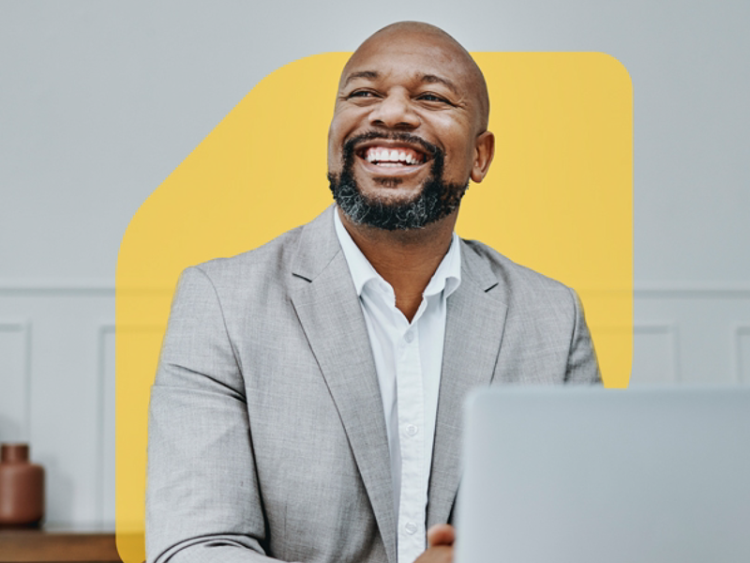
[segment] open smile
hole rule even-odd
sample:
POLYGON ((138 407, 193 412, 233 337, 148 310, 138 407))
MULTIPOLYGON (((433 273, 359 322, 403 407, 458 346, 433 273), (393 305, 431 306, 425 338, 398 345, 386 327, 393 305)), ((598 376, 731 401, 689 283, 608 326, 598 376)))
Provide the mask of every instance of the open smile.
POLYGON ((409 143, 389 142, 378 140, 356 148, 355 153, 362 166, 369 172, 373 174, 389 176, 401 176, 418 172, 433 158, 424 149, 409 143))

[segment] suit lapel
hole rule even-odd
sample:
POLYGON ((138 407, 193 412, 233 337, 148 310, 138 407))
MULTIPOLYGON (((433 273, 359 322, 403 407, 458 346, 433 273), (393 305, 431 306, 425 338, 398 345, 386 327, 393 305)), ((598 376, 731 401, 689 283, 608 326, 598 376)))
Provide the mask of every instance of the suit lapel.
POLYGON ((466 395, 471 388, 490 385, 501 343, 507 309, 503 292, 504 287, 499 286, 498 279, 484 260, 466 243, 462 242, 462 281, 458 289, 448 298, 446 329, 433 454, 428 496, 427 526, 447 522, 451 514, 460 479, 461 436, 463 419, 463 405, 466 395))
POLYGON ((365 322, 347 264, 335 233, 332 214, 335 209, 332 205, 327 211, 303 228, 293 267, 293 275, 297 278, 292 293, 292 301, 312 350, 317 360, 339 414, 372 506, 389 561, 396 563, 396 525, 394 513, 389 449, 380 390, 365 322))

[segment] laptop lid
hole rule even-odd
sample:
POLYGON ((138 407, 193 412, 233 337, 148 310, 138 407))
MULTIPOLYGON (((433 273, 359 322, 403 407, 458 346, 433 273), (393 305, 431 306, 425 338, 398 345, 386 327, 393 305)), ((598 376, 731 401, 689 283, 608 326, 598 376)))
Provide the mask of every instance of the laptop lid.
POLYGON ((457 563, 750 563, 750 388, 649 388, 618 390, 595 388, 488 388, 474 393, 467 400, 464 434, 464 468, 457 506, 457 563))

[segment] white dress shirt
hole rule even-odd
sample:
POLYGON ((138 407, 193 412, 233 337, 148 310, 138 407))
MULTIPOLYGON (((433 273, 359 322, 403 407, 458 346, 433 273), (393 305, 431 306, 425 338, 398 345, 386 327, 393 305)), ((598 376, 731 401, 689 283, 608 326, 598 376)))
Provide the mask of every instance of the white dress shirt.
POLYGON ((362 253, 341 222, 338 208, 334 216, 336 233, 344 253, 364 314, 380 388, 389 443, 395 512, 398 516, 397 535, 398 563, 411 563, 426 549, 426 515, 427 493, 435 428, 446 320, 446 300, 461 282, 461 263, 459 239, 454 232, 449 249, 423 293, 423 298, 411 324, 396 306, 394 289, 377 272, 362 253))

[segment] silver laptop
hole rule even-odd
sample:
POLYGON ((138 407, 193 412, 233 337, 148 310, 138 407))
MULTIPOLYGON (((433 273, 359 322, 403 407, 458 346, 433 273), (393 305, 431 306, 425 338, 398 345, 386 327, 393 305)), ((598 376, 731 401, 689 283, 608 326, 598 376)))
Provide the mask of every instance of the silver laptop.
POLYGON ((466 406, 463 474, 458 497, 456 563, 750 563, 750 387, 607 390, 599 388, 513 388, 482 390, 471 395, 466 406))

